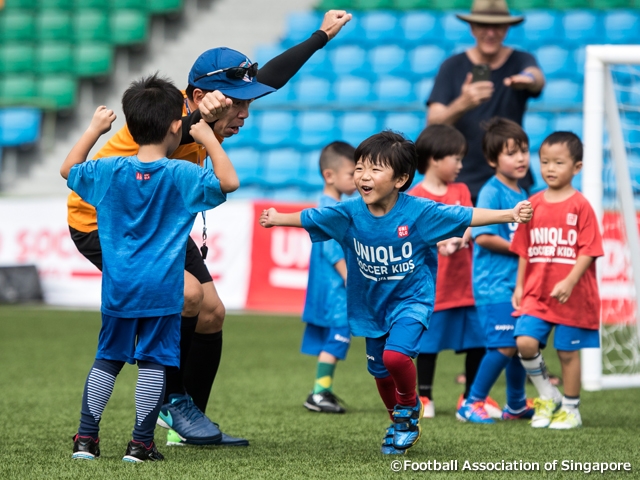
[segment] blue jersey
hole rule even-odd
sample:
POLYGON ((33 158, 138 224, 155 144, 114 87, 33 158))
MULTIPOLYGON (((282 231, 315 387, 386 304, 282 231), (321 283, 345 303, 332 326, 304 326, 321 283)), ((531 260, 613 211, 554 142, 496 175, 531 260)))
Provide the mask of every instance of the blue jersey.
MULTIPOLYGON (((327 241, 313 244, 310 259, 308 284, 302 320, 315 325, 325 327, 344 327, 348 325, 347 319, 346 290, 344 281, 334 266, 339 261, 344 259, 344 254, 341 246, 334 240, 327 241)), ((324 194, 319 201, 318 208, 336 205, 338 201, 324 194)))
POLYGON ((455 236, 462 236, 471 222, 472 209, 467 207, 443 205, 429 200, 400 193, 396 203, 390 212, 383 216, 378 217, 371 214, 362 198, 351 199, 329 207, 303 210, 301 217, 302 225, 309 232, 313 242, 322 242, 333 238, 341 245, 345 254, 348 274, 347 287, 347 311, 349 326, 353 335, 375 338, 385 335, 397 319, 408 318, 418 320, 427 328, 434 304, 437 267, 437 252, 435 246, 441 240, 455 236))
POLYGON ((163 316, 180 313, 183 307, 184 269, 187 239, 197 213, 218 206, 226 200, 226 195, 221 191, 219 182, 211 170, 205 170, 186 161, 163 159, 149 163, 142 163, 135 156, 104 158, 73 166, 66 184, 84 200, 96 208, 100 239, 103 255, 102 312, 115 317, 128 318, 163 316))
MULTIPOLYGON (((516 281, 518 262, 518 257, 514 255, 507 255, 491 251, 475 244, 473 251, 473 278, 474 296, 476 305, 482 305, 504 303, 510 303, 516 281)), ((497 177, 493 176, 480 190, 477 203, 477 208, 500 209, 512 209, 518 202, 528 199, 525 191, 516 192, 501 182, 497 177)), ((483 234, 497 235, 511 243, 518 224, 514 223, 474 227, 471 232, 474 239, 483 234)))

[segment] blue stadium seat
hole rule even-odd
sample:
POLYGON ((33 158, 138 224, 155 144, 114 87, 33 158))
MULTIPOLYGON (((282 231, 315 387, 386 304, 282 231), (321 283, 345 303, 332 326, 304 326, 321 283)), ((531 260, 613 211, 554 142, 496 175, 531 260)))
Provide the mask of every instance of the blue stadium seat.
POLYGON ((291 100, 293 96, 291 84, 287 83, 280 89, 275 92, 266 95, 256 100, 261 106, 266 105, 281 105, 287 103, 291 100))
MULTIPOLYGON (((263 178, 261 155, 259 150, 251 147, 245 147, 241 148, 228 148, 227 153, 238 175, 241 184, 243 188, 249 185, 260 185, 264 183, 263 178)), ((225 140, 225 148, 227 148, 227 143, 225 140)))
POLYGON ((361 19, 361 24, 363 31, 363 37, 365 41, 375 45, 380 45, 391 42, 401 35, 398 25, 398 18, 392 12, 378 11, 372 11, 364 15, 361 19))
POLYGON ((319 189, 323 187, 324 183, 319 166, 320 150, 312 150, 302 154, 301 165, 302 170, 301 177, 308 187, 312 189, 319 189))
POLYGON ((39 139, 41 120, 42 115, 40 110, 33 108, 5 108, 0 110, 0 146, 3 147, 34 143, 39 139))
POLYGON ((366 61, 366 51, 361 47, 354 45, 347 45, 343 46, 340 46, 330 51, 329 56, 332 66, 332 71, 338 76, 346 74, 356 73, 362 71, 366 61))
POLYGON ((444 49, 436 45, 424 45, 416 48, 409 52, 409 62, 411 67, 411 71, 421 76, 432 77, 436 75, 442 62, 446 59, 447 53, 444 49))
POLYGON ((415 86, 415 96, 417 101, 422 104, 425 104, 429 97, 433 88, 434 83, 434 79, 430 78, 426 78, 419 81, 415 86))
POLYGON ((299 72, 301 74, 313 74, 329 78, 334 78, 334 76, 328 55, 327 54, 327 49, 320 49, 313 54, 302 67, 299 72))
POLYGON ((362 42, 362 27, 359 20, 358 16, 354 15, 352 19, 343 27, 339 34, 335 38, 331 40, 330 45, 332 47, 339 45, 362 42))
POLYGON ((441 18, 442 34, 442 39, 453 44, 475 44, 475 40, 471 34, 469 24, 458 19, 453 12, 444 14, 441 18))
POLYGON ((305 40, 314 32, 319 29, 322 22, 322 16, 320 13, 310 10, 307 11, 288 14, 286 25, 286 34, 284 42, 289 45, 293 45, 301 42, 305 40))
POLYGON ((376 100, 381 103, 393 105, 414 103, 416 99, 415 94, 413 90, 413 86, 411 81, 405 78, 387 76, 379 79, 374 85, 374 91, 376 100))
POLYGON ((309 147, 321 148, 332 141, 336 140, 335 119, 332 113, 326 112, 302 111, 297 118, 297 124, 299 131, 299 143, 304 146, 309 147))
POLYGON ((544 46, 535 51, 534 54, 544 74, 548 78, 564 78, 572 76, 575 69, 572 52, 560 46, 552 45, 544 46))
POLYGON ((585 69, 586 49, 584 46, 582 46, 575 49, 572 54, 573 60, 575 67, 575 71, 573 76, 576 81, 582 83, 585 69))
POLYGON ((267 199, 268 195, 264 188, 257 186, 248 185, 242 184, 240 188, 234 192, 228 194, 228 198, 235 200, 247 199, 251 200, 262 199, 267 199))
POLYGON ((442 34, 439 15, 437 13, 429 11, 409 11, 401 18, 400 22, 403 32, 403 37, 406 42, 413 45, 421 45, 427 42, 437 41, 441 38, 442 34))
POLYGON ((530 47, 535 48, 544 45, 558 44, 558 39, 562 38, 561 25, 559 18, 563 13, 547 10, 529 11, 526 16, 526 20, 523 25, 523 39, 530 47))
POLYGON ((578 113, 572 114, 562 114, 556 115, 552 122, 552 131, 567 131, 572 132, 582 138, 583 126, 583 115, 578 113))
POLYGON ((601 12, 594 10, 577 10, 575 11, 566 11, 562 20, 562 24, 564 31, 564 44, 582 45, 598 43, 602 43, 603 37, 603 22, 601 12))
POLYGON ((530 193, 533 194, 545 189, 546 185, 542 179, 540 162, 538 152, 536 151, 531 151, 530 158, 530 170, 532 174, 534 180, 534 184, 530 189, 530 193))
POLYGON ((562 79, 551 79, 547 83, 540 98, 531 101, 531 106, 536 105, 541 108, 553 111, 572 108, 577 109, 581 108, 583 99, 583 89, 582 84, 570 80, 562 79))
POLYGON ((605 14, 604 23, 605 35, 603 43, 624 44, 632 44, 640 42, 640 23, 638 11, 626 10, 614 10, 605 14))
POLYGON ((379 132, 378 125, 378 120, 375 114, 368 112, 350 112, 342 115, 338 121, 338 126, 340 133, 339 138, 355 146, 359 145, 362 141, 374 134, 379 132))
POLYGON ((283 111, 264 111, 255 119, 258 130, 258 142, 264 145, 271 146, 276 146, 287 145, 295 143, 295 133, 292 129, 295 123, 295 118, 293 112, 283 111))
POLYGON ((265 65, 269 61, 278 55, 282 53, 285 49, 282 45, 267 45, 256 48, 252 61, 259 63, 259 67, 265 65))
POLYGON ((530 143, 529 147, 532 152, 537 151, 540 145, 549 132, 549 122, 546 115, 537 113, 526 113, 523 119, 523 127, 529 138, 530 143))
POLYGON ((349 76, 339 78, 335 83, 334 88, 335 102, 339 104, 351 105, 358 104, 364 104, 370 100, 371 96, 371 84, 367 79, 359 77, 349 76))
POLYGON ((382 129, 389 129, 403 133, 408 138, 415 141, 420 133, 426 127, 426 118, 424 113, 414 113, 407 112, 403 113, 391 113, 386 115, 382 122, 382 129))
POLYGON ((288 186, 295 185, 298 181, 300 166, 300 154, 297 150, 288 148, 276 149, 270 150, 263 155, 264 169, 264 181, 267 186, 272 187, 288 186))
POLYGON ((368 57, 371 70, 376 76, 391 74, 400 71, 406 72, 406 50, 397 45, 383 45, 370 49, 368 57))
POLYGON ((331 82, 325 78, 310 76, 305 76, 296 81, 293 87, 295 103, 302 105, 318 105, 325 104, 330 101, 332 92, 331 87, 331 82))

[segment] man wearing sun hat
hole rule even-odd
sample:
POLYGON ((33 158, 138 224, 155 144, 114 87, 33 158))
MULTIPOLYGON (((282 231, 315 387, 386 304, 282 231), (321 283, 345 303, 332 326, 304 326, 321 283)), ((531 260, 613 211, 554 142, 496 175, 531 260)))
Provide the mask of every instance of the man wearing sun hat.
MULTIPOLYGON (((510 27, 518 25, 524 21, 524 16, 511 16, 505 0, 474 0, 470 14, 455 15, 461 20, 468 23, 476 40, 476 45, 462 53, 451 56, 442 63, 428 101, 428 124, 449 124, 461 131, 467 140, 469 151, 463 162, 464 167, 457 180, 467 184, 475 202, 479 189, 494 173, 483 157, 481 145, 483 133, 481 123, 495 116, 505 117, 521 125, 528 99, 538 97, 544 86, 544 77, 535 59, 531 54, 505 46, 503 42, 510 27), (472 82, 472 71, 475 65, 489 64, 491 80, 472 82)), ((521 183, 524 188, 532 186, 533 180, 530 174, 521 183)))

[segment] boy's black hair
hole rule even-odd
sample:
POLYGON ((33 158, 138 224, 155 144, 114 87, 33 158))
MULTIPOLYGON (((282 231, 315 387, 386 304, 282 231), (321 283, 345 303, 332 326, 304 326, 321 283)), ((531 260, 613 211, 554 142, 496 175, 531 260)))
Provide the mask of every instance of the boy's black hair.
POLYGON ((356 149, 354 155, 354 159, 357 163, 359 159, 367 160, 373 164, 389 167, 394 171, 394 178, 400 178, 404 173, 410 177, 400 189, 400 191, 406 191, 410 186, 414 178, 417 162, 417 154, 415 144, 400 134, 389 130, 385 130, 366 139, 356 149))
POLYGON ((190 101, 193 101, 193 93, 196 88, 197 88, 206 94, 212 92, 212 90, 208 90, 202 89, 198 87, 194 87, 194 86, 189 84, 185 90, 185 93, 187 97, 190 101))
POLYGON ((348 143, 341 141, 334 141, 323 148, 320 154, 319 164, 321 175, 324 170, 328 169, 337 170, 344 158, 355 162, 354 157, 355 148, 348 143))
POLYGON ((122 104, 127 126, 135 142, 139 145, 149 145, 162 143, 167 134, 172 122, 182 118, 183 102, 183 95, 172 82, 165 78, 160 77, 157 73, 133 82, 123 95, 122 104))
POLYGON ((483 153, 488 163, 497 163, 498 157, 502 152, 509 140, 513 140, 516 146, 520 149, 524 151, 528 150, 529 144, 529 140, 527 135, 520 125, 513 121, 500 117, 494 117, 482 125, 485 130, 482 142, 482 147, 483 153))
POLYGON ((579 137, 572 132, 564 131, 557 131, 546 137, 542 143, 540 148, 545 145, 565 144, 566 145, 574 164, 583 160, 583 145, 579 137))
POLYGON ((430 125, 422 131, 415 143, 418 157, 417 164, 417 169, 420 174, 425 174, 428 168, 429 160, 440 160, 448 156, 455 155, 466 156, 468 149, 468 145, 466 140, 462 133, 452 126, 440 124, 430 125))

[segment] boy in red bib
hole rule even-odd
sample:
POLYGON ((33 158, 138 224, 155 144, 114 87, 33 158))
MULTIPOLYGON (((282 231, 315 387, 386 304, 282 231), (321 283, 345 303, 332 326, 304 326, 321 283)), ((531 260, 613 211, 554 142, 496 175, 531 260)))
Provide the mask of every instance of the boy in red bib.
POLYGON ((533 428, 568 429, 579 427, 583 424, 578 408, 580 391, 580 349, 599 347, 600 300, 597 283, 595 259, 603 255, 602 240, 595 213, 583 195, 572 187, 572 180, 582 167, 583 148, 580 139, 571 132, 555 132, 545 139, 540 149, 541 172, 548 189, 535 195, 530 200, 537 214, 529 224, 518 226, 510 249, 520 257, 517 282, 513 297, 513 305, 520 315, 514 333, 523 366, 539 393, 531 423, 533 428), (549 334, 555 326, 554 345, 561 361, 564 384, 564 396, 550 383, 540 349, 546 345, 549 334))

